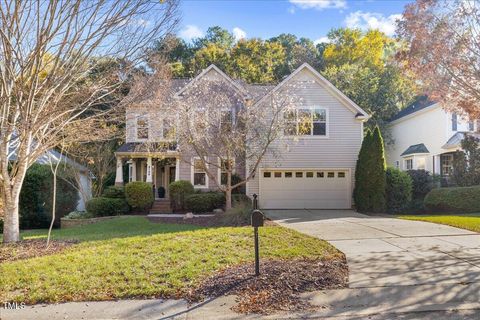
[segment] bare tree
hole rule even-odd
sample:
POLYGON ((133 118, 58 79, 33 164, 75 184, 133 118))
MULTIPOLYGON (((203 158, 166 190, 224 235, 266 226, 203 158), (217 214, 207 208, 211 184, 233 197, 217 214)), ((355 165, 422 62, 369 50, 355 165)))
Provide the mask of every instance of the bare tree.
POLYGON ((175 133, 184 161, 204 170, 209 178, 226 196, 226 210, 230 209, 232 205, 232 190, 246 184, 249 180, 253 179, 263 159, 268 155, 274 158, 279 156, 277 141, 284 139, 284 131, 288 129, 288 115, 299 101, 292 86, 280 92, 269 95, 263 102, 256 104, 248 97, 248 93, 243 93, 233 88, 233 84, 220 80, 197 80, 184 93, 169 104, 165 104, 167 109, 165 114, 171 114, 174 118, 170 121, 175 123, 175 133), (246 175, 239 181, 232 182, 232 176, 237 168, 245 168, 246 175))
POLYGON ((478 117, 480 113, 480 3, 476 1, 450 0, 418 0, 406 6, 402 19, 399 23, 399 35, 406 41, 407 47, 399 56, 401 60, 406 62, 408 69, 413 71, 426 93, 432 99, 444 102, 446 107, 478 117))
POLYGON ((107 111, 97 107, 97 103, 128 78, 129 74, 141 60, 147 46, 154 40, 171 32, 178 22, 177 16, 178 0, 122 0, 100 1, 66 0, 38 1, 5 0, 0 3, 0 185, 5 212, 3 242, 19 242, 19 220, 18 211, 20 190, 28 167, 40 156, 63 141, 81 140, 80 132, 93 134, 107 111), (118 61, 123 65, 122 73, 112 69, 111 76, 92 80, 88 77, 101 63, 103 56, 118 61))

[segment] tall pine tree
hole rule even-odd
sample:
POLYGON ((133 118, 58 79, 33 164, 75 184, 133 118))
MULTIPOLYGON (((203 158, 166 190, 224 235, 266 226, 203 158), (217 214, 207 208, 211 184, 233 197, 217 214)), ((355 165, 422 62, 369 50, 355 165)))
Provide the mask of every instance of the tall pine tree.
POLYGON ((385 211, 386 205, 386 198, 385 194, 386 182, 386 166, 383 141, 379 128, 375 127, 373 134, 369 129, 363 141, 357 162, 355 176, 355 182, 354 199, 356 207, 359 212, 373 212, 380 213, 385 211))
POLYGON ((370 130, 368 130, 363 140, 356 165, 355 178, 354 200, 356 207, 359 212, 365 212, 369 211, 370 205, 370 200, 368 194, 368 179, 369 171, 368 164, 369 148, 371 144, 372 138, 372 134, 370 130))
POLYGON ((380 213, 385 212, 386 208, 386 164, 383 139, 378 125, 373 131, 370 160, 370 165, 371 173, 369 177, 369 182, 371 202, 371 212, 380 213))

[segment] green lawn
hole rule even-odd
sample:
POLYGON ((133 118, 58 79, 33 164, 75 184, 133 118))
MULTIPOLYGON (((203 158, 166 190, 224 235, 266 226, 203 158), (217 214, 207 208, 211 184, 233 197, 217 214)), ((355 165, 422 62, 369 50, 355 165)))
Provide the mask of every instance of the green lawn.
MULTIPOLYGON (((252 227, 230 228, 204 228, 185 225, 152 224, 142 217, 122 217, 96 224, 54 231, 54 239, 77 239, 81 242, 60 253, 52 255, 0 264, 0 301, 22 301, 28 303, 93 300, 104 300, 133 297, 173 297, 180 296, 204 277, 221 268, 247 261, 253 261, 253 231, 252 227)), ((325 242, 282 227, 264 227, 260 229, 261 258, 276 258, 285 259, 305 257, 310 258, 339 258, 342 254, 325 242)), ((23 233, 23 238, 45 237, 45 229, 23 233)))
POLYGON ((436 223, 448 225, 469 230, 476 232, 480 232, 480 214, 474 214, 452 215, 445 215, 407 215, 399 216, 399 218, 409 220, 416 220, 436 223))

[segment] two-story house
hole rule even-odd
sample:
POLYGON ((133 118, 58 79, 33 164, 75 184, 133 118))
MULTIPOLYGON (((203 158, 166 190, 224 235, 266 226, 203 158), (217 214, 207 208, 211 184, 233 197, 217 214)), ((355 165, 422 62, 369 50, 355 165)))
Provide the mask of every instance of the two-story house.
POLYGON ((480 123, 463 115, 445 110, 441 103, 430 101, 425 97, 423 97, 394 116, 389 125, 391 132, 393 143, 386 148, 387 160, 388 165, 404 170, 421 169, 427 170, 433 174, 448 178, 452 171, 453 156, 455 152, 461 149, 461 142, 466 134, 479 136, 478 132, 480 123))
MULTIPOLYGON (((175 97, 180 99, 191 83, 200 79, 211 81, 224 81, 241 96, 244 104, 250 103, 255 108, 260 108, 271 102, 271 95, 281 93, 286 88, 296 90, 295 94, 301 97, 295 111, 288 114, 290 127, 285 132, 285 139, 281 138, 272 145, 280 156, 274 157, 267 153, 252 179, 246 184, 246 191, 248 195, 258 194, 260 207, 265 208, 300 209, 306 208, 331 209, 343 209, 352 207, 352 195, 354 184, 354 173, 356 162, 363 137, 363 123, 369 118, 368 114, 336 88, 308 64, 303 64, 279 84, 270 86, 245 84, 244 82, 232 79, 213 65, 205 69, 193 80, 174 80, 173 89, 175 97), (300 128, 300 118, 310 117, 307 127, 300 128)), ((212 183, 211 178, 189 154, 182 154, 177 147, 175 139, 167 139, 170 126, 162 121, 162 117, 158 110, 144 110, 140 112, 136 109, 126 109, 126 143, 119 148, 115 154, 117 159, 116 184, 123 184, 123 164, 128 162, 129 170, 129 181, 144 181, 166 188, 170 182, 178 180, 189 180, 196 189, 215 189, 216 183, 212 183)), ((248 160, 246 165, 237 167, 236 171, 241 176, 245 176, 245 167, 249 167, 248 160)), ((222 171, 212 177, 219 182, 222 178, 222 171)))

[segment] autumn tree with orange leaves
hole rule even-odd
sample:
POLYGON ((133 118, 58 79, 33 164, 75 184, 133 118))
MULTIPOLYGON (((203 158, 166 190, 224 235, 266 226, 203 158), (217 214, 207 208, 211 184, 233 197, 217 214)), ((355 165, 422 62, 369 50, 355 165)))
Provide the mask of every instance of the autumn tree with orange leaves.
POLYGON ((447 109, 466 112, 473 117, 480 117, 480 2, 459 0, 418 0, 414 3, 407 5, 403 14, 404 19, 399 23, 398 33, 406 42, 406 49, 399 55, 400 59, 406 62, 406 66, 415 73, 425 92, 432 99, 444 102, 447 109))

